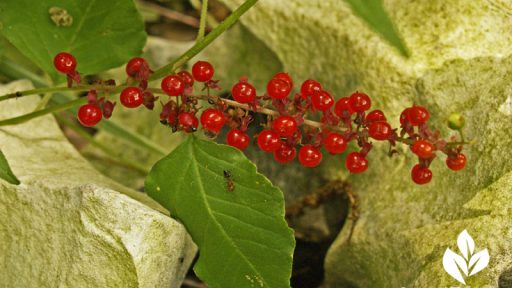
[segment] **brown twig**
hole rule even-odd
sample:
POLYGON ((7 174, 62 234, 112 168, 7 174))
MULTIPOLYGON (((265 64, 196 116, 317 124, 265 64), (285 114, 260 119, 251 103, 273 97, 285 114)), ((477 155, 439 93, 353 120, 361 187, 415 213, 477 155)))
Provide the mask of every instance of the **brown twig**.
POLYGON ((145 7, 152 10, 156 13, 168 19, 176 21, 190 26, 194 28, 199 28, 200 24, 199 19, 195 18, 196 17, 189 16, 179 12, 165 8, 165 7, 149 2, 143 1, 139 1, 140 4, 145 7))

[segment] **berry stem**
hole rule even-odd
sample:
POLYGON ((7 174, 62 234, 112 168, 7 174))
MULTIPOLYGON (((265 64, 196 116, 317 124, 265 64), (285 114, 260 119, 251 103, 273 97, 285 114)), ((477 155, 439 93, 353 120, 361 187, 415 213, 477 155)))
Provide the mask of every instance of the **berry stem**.
POLYGON ((198 34, 196 39, 196 43, 197 43, 201 42, 204 38, 205 35, 206 21, 208 9, 208 0, 204 0, 202 1, 201 10, 201 14, 200 18, 198 34))

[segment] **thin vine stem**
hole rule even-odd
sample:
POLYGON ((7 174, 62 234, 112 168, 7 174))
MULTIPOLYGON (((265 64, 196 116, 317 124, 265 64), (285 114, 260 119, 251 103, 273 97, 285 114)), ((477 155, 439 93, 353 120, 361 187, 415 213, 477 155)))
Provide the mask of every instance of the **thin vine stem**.
POLYGON ((206 23, 208 8, 208 0, 204 0, 202 1, 201 10, 201 14, 200 18, 198 34, 196 39, 196 43, 197 43, 201 42, 204 38, 205 35, 206 23))
POLYGON ((69 87, 64 86, 50 87, 46 87, 33 89, 22 91, 18 91, 0 96, 0 101, 4 101, 10 99, 17 98, 30 95, 39 94, 54 93, 52 92, 70 91, 81 92, 88 91, 92 89, 98 89, 99 87, 97 86, 88 85, 84 86, 78 86, 69 88, 69 87))

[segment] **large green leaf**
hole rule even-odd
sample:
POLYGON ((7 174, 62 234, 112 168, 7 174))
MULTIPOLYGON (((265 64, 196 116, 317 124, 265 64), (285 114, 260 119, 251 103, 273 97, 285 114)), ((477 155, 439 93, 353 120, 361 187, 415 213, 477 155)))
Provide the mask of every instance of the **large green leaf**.
POLYGON ((19 181, 13 173, 2 151, 0 149, 0 178, 12 184, 13 184, 17 185, 21 183, 19 181))
POLYGON ((238 150, 228 146, 218 144, 191 136, 166 157, 157 163, 152 169, 146 181, 145 188, 149 195, 171 211, 171 214, 183 222, 200 250, 200 256, 194 268, 197 274, 211 287, 289 287, 294 243, 293 233, 284 220, 284 206, 282 193, 263 176, 256 172, 255 166, 238 150), (231 192, 223 171, 230 172, 234 188, 231 192))
POLYGON ((132 0, 117 0, 107 1, 89 0, 85 1, 73 0, 43 0, 39 1, 23 0, 8 0, 0 2, 0 33, 4 36, 27 57, 55 78, 57 74, 53 67, 53 56, 62 51, 69 51, 77 58, 78 64, 77 71, 87 74, 99 72, 122 64, 130 58, 141 53, 146 37, 143 20, 136 9, 132 0), (73 23, 69 26, 59 26, 51 20, 49 9, 53 7, 63 8, 71 17, 73 23))

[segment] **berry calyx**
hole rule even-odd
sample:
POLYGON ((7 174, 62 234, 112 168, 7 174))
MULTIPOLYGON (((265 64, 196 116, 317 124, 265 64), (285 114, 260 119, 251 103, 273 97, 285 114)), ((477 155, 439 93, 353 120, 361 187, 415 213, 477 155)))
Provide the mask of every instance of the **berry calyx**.
POLYGON ((250 138, 248 134, 238 129, 231 129, 228 133, 226 139, 227 144, 234 147, 239 149, 240 150, 244 150, 247 148, 250 143, 250 138))
POLYGON ((403 110, 400 116, 400 124, 403 126, 408 120, 408 115, 410 108, 407 108, 403 110))
POLYGON ((92 104, 87 104, 83 105, 79 108, 77 116, 79 121, 83 126, 90 127, 94 126, 99 122, 100 122, 103 116, 101 108, 96 104, 94 103, 90 103, 92 104))
POLYGON ((273 156, 274 154, 274 158, 278 163, 285 164, 291 161, 295 158, 296 154, 296 150, 295 147, 282 143, 280 148, 275 151, 274 150, 273 156))
POLYGON ((297 123, 295 119, 293 117, 289 116, 279 116, 279 117, 275 119, 272 123, 272 128, 282 137, 290 137, 294 135, 296 133, 297 129, 297 123))
POLYGON ((316 93, 311 97, 311 101, 312 105, 315 110, 325 111, 329 109, 333 106, 334 102, 334 100, 332 96, 326 91, 323 90, 317 93, 316 93))
POLYGON ((412 152, 422 159, 428 159, 432 157, 435 148, 433 144, 426 140, 419 140, 415 142, 414 143, 411 147, 412 152))
POLYGON ((377 140, 387 140, 392 134, 392 129, 390 125, 386 122, 379 121, 377 122, 373 122, 369 125, 368 130, 368 134, 373 138, 377 140))
POLYGON ((386 121, 386 118, 384 114, 381 110, 373 110, 367 114, 365 119, 368 125, 369 123, 380 121, 386 121))
POLYGON ((144 97, 143 93, 141 89, 137 87, 128 87, 124 89, 123 90, 120 95, 120 101, 122 105, 128 108, 135 108, 141 105, 144 101, 144 97))
POLYGON ((58 72, 65 74, 68 74, 74 72, 76 68, 77 64, 77 62, 75 58, 72 54, 66 52, 62 52, 57 54, 54 58, 54 66, 58 72))
POLYGON ((241 81, 237 83, 232 87, 232 95, 234 100, 240 103, 246 104, 247 103, 253 103, 256 97, 256 90, 254 86, 244 81, 241 81))
POLYGON ((338 133, 330 133, 325 137, 323 141, 325 149, 331 154, 333 154, 333 155, 342 153, 346 150, 347 146, 347 142, 343 136, 344 135, 342 135, 338 133))
POLYGON ((136 58, 132 58, 127 64, 125 69, 128 76, 132 77, 136 77, 139 72, 140 72, 141 68, 147 65, 147 64, 144 58, 138 57, 134 57, 136 58))
POLYGON ((289 84, 290 90, 293 88, 293 81, 291 77, 290 77, 288 73, 284 72, 280 72, 273 76, 274 79, 280 79, 284 81, 289 84))
POLYGON ((258 135, 257 140, 258 147, 262 150, 266 152, 273 152, 280 148, 281 147, 281 143, 279 135, 275 132, 271 130, 264 130, 258 135))
POLYGON ((413 181, 417 184, 421 185, 426 184, 430 182, 432 178, 432 173, 430 169, 425 167, 423 167, 419 164, 417 164, 412 168, 411 172, 411 176, 413 181))
POLYGON ((347 156, 345 160, 345 165, 348 170, 352 173, 356 174, 361 173, 367 170, 368 166, 368 161, 364 155, 358 152, 352 152, 347 155, 347 156))
POLYGON ((352 110, 352 109, 349 103, 349 97, 341 97, 336 103, 334 109, 335 114, 342 118, 351 117, 349 116, 355 112, 356 111, 352 110))
POLYGON ((223 112, 217 109, 210 108, 205 110, 204 110, 202 114, 201 113, 200 121, 203 128, 207 130, 215 133, 219 133, 219 132, 224 125, 226 121, 226 120, 225 116, 223 112))
POLYGON ((206 82, 212 79, 214 74, 214 69, 212 65, 208 62, 206 61, 198 61, 193 65, 192 69, 192 73, 193 77, 196 81, 202 82, 206 82))
POLYGON ((430 116, 429 112, 428 111, 425 107, 421 106, 414 106, 410 108, 409 109, 407 113, 407 119, 413 127, 414 126, 419 126, 424 124, 429 120, 430 116))
POLYGON ((300 148, 299 152, 298 159, 301 164, 302 165, 306 167, 311 168, 315 167, 319 165, 321 161, 323 156, 319 149, 315 148, 312 144, 307 144, 300 148))
POLYGON ((278 100, 286 98, 289 94, 291 90, 289 83, 284 80, 277 78, 273 78, 268 82, 267 87, 267 93, 271 98, 278 99, 278 100))
POLYGON ((371 101, 368 95, 363 93, 357 92, 351 95, 349 99, 349 104, 352 110, 356 112, 363 112, 367 110, 371 107, 371 101))
POLYGON ((197 130, 198 122, 199 122, 197 118, 193 113, 189 112, 182 112, 178 114, 178 124, 181 130, 182 130, 186 132, 193 132, 197 130))
POLYGON ((316 93, 321 91, 322 89, 322 87, 320 83, 319 82, 314 80, 308 79, 303 82, 300 90, 302 98, 308 98, 315 94, 316 93))
POLYGON ((169 75, 164 78, 163 79, 161 83, 161 88, 167 95, 172 96, 178 96, 182 94, 184 92, 185 88, 185 83, 182 79, 182 78, 176 75, 169 75))
POLYGON ((457 171, 461 170, 465 167, 466 163, 466 158, 464 154, 460 153, 454 156, 450 155, 449 155, 447 159, 446 158, 446 163, 449 169, 454 170, 452 171, 457 171))
POLYGON ((185 85, 185 87, 192 87, 194 83, 194 79, 191 74, 187 71, 184 70, 177 73, 177 74, 183 81, 185 85))

